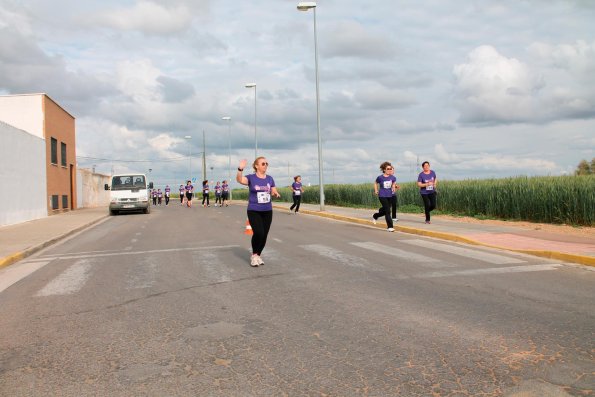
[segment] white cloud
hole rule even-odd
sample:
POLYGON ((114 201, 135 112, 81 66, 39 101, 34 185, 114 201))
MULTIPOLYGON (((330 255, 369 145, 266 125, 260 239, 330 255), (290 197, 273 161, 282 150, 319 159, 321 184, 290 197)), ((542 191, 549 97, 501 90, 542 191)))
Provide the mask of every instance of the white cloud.
POLYGON ((178 33, 186 30, 190 27, 192 20, 192 14, 188 8, 184 5, 176 5, 169 7, 164 6, 151 1, 139 0, 131 8, 118 8, 120 9, 100 13, 94 17, 96 22, 105 26, 123 30, 137 30, 147 34, 167 34, 178 33))
POLYGON ((321 54, 326 57, 358 57, 368 59, 389 59, 395 56, 395 47, 391 41, 382 33, 373 31, 370 26, 365 26, 355 21, 344 21, 333 23, 326 27, 323 36, 325 40, 321 40, 321 54))
POLYGON ((443 163, 447 164, 451 164, 458 163, 462 161, 460 157, 455 153, 450 153, 447 151, 442 143, 440 143, 435 145, 434 150, 435 155, 438 160, 443 163))
POLYGON ((543 80, 537 75, 525 64, 514 58, 507 58, 499 53, 494 47, 484 45, 476 48, 468 55, 467 63, 456 65, 453 70, 455 77, 457 106, 461 114, 461 122, 519 122, 529 120, 537 116, 533 97, 543 86, 543 80))

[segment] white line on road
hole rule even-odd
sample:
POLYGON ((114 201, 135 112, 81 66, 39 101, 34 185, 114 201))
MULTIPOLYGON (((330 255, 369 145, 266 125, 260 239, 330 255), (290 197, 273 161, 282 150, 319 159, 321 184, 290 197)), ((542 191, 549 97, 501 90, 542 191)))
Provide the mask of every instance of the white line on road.
POLYGON ((44 261, 31 261, 19 263, 11 266, 0 271, 0 293, 19 281, 24 278, 48 264, 52 260, 46 260, 44 261))
POLYGON ((273 238, 274 241, 279 243, 283 243, 283 241, 282 240, 277 238, 273 238))
POLYGON ((505 264, 522 263, 527 261, 516 258, 513 258, 501 255, 494 254, 479 250, 466 248, 458 246, 438 243, 430 240, 417 240, 400 240, 401 243, 413 245, 425 248, 432 252, 432 250, 446 252, 452 254, 475 259, 486 262, 496 264, 505 264))
POLYGON ((372 242, 352 242, 351 244, 355 246, 373 251, 379 254, 385 254, 397 257, 406 261, 418 263, 420 266, 432 268, 436 268, 455 267, 455 265, 441 261, 437 259, 417 254, 393 247, 372 242))
POLYGON ((85 259, 81 259, 71 266, 50 282, 35 295, 38 296, 65 295, 74 293, 80 290, 90 276, 91 262, 85 259))
POLYGON ((183 248, 178 248, 154 250, 140 251, 134 251, 116 252, 110 251, 106 252, 98 251, 91 253, 83 253, 67 254, 47 256, 47 258, 58 259, 78 259, 89 258, 108 257, 124 255, 142 255, 160 253, 187 251, 214 250, 235 248, 240 247, 237 245, 224 245, 220 246, 193 247, 183 248))
POLYGON ((300 246, 300 248, 313 252, 346 266, 363 269, 374 270, 379 270, 366 259, 351 255, 335 249, 324 245, 314 244, 304 245, 300 246))
POLYGON ((431 278, 455 276, 472 276, 476 275, 499 274, 512 273, 529 272, 544 271, 555 270, 562 266, 562 264, 544 264, 542 265, 531 265, 495 268, 487 268, 479 269, 446 271, 440 272, 441 271, 413 276, 417 278, 431 278))

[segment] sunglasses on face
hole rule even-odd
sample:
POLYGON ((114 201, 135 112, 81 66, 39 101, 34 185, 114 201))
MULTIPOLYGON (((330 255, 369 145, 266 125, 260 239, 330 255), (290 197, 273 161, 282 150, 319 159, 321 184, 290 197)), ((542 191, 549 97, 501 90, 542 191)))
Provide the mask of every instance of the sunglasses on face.
POLYGON ((270 164, 268 162, 264 162, 259 164, 262 166, 267 166, 270 164))
POLYGON ((386 170, 393 170, 393 168, 391 167, 387 167, 386 170))

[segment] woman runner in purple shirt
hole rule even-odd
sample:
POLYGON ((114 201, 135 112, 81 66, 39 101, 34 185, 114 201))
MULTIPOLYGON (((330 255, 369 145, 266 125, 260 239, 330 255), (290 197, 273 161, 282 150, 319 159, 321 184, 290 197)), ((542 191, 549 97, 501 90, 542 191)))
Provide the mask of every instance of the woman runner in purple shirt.
POLYGON ((437 179, 436 175, 434 171, 430 169, 430 164, 428 161, 424 161, 422 164, 423 171, 419 174, 417 184, 420 189, 420 193, 424 203, 425 213, 425 223, 430 224, 430 212, 436 208, 436 193, 437 179))
POLYGON ((239 164, 236 179, 238 183, 248 186, 249 190, 249 196, 247 212, 248 219, 253 231, 251 243, 252 247, 252 254, 250 262, 251 266, 256 267, 265 264, 260 256, 265 246, 273 215, 271 199, 271 194, 279 199, 280 195, 275 187, 275 183, 272 177, 266 173, 269 165, 265 157, 257 157, 253 163, 254 174, 243 176, 243 171, 247 163, 246 159, 241 160, 239 164))
POLYGON ((185 204, 184 203, 185 191, 184 185, 180 185, 179 189, 180 201, 181 205, 185 204))
POLYGON ((292 188, 292 192, 293 204, 290 208, 290 212, 295 209, 295 214, 298 214, 300 206, 301 200, 301 194, 302 194, 304 190, 302 186, 301 179, 301 177, 302 176, 298 175, 294 177, 294 182, 291 186, 292 188))
POLYGON ((396 182, 396 178, 390 172, 393 168, 391 163, 385 161, 379 166, 383 173, 376 178, 374 185, 374 189, 375 195, 377 195, 381 203, 382 207, 378 213, 373 214, 373 222, 375 225, 378 218, 384 214, 387 226, 387 231, 394 232, 393 223, 391 216, 391 208, 392 196, 395 190, 396 182))

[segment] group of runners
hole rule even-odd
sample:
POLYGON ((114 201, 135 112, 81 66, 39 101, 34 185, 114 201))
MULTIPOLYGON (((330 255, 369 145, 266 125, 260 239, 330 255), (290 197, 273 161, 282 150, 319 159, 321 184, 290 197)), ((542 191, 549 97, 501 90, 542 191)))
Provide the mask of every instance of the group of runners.
MULTIPOLYGON (((217 181, 214 188, 215 196, 215 202, 214 206, 217 207, 229 206, 230 192, 230 188, 227 180, 222 181, 224 182, 217 181)), ((185 185, 180 185, 179 189, 180 201, 180 205, 185 205, 188 207, 192 207, 192 200, 195 193, 194 186, 190 180, 188 180, 185 185)), ((209 181, 205 179, 202 183, 202 207, 210 207, 210 199, 209 195, 210 191, 209 181)))
MULTIPOLYGON (((280 197, 273 178, 267 174, 269 163, 265 157, 257 157, 252 164, 254 173, 246 175, 243 174, 245 168, 248 163, 246 159, 240 161, 237 169, 236 180, 240 184, 248 186, 249 192, 247 212, 248 219, 253 232, 251 243, 252 249, 250 264, 254 268, 265 264, 261 256, 265 247, 273 216, 271 197, 280 197)), ((384 216, 387 224, 387 231, 394 232, 394 222, 398 221, 397 214, 397 192, 400 188, 394 175, 396 169, 390 162, 386 161, 380 165, 382 174, 377 177, 374 183, 374 191, 381 203, 381 207, 372 217, 375 225, 379 217, 384 216)), ((418 176, 417 185, 420 189, 420 193, 424 203, 425 215, 425 223, 430 225, 430 212, 436 208, 436 196, 437 178, 435 172, 430 169, 430 163, 426 161, 422 165, 423 170, 418 176)), ((292 188, 293 203, 289 211, 298 214, 303 190, 300 175, 294 177, 292 188)))

